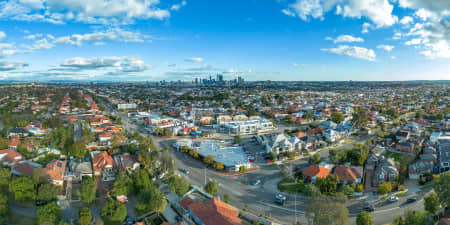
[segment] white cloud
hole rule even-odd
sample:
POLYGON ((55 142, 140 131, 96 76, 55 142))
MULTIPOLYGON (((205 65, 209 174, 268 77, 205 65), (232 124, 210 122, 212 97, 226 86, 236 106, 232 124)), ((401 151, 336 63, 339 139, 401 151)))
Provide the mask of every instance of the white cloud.
POLYGON ((401 24, 405 26, 410 26, 410 24, 412 24, 414 20, 413 19, 413 18, 409 16, 405 16, 399 21, 400 23, 401 24))
POLYGON ((415 48, 422 50, 419 52, 429 58, 450 58, 450 1, 446 0, 399 0, 400 7, 416 10, 414 15, 419 18, 423 22, 416 23, 405 36, 413 37, 408 41, 404 43, 407 45, 414 45, 415 48))
POLYGON ((195 57, 191 58, 185 59, 186 62, 195 62, 200 63, 198 62, 203 62, 203 58, 198 57, 195 57))
MULTIPOLYGON (((290 5, 289 4, 287 10, 294 13, 303 20, 307 21, 310 17, 316 19, 324 19, 324 14, 336 8, 336 14, 346 17, 357 18, 365 17, 372 21, 376 26, 377 28, 390 26, 396 23, 398 19, 395 15, 392 15, 393 5, 390 4, 388 0, 312 0, 296 0, 296 2, 290 5)), ((286 15, 285 11, 282 12, 286 15)))
POLYGON ((137 57, 95 57, 91 58, 75 57, 77 58, 72 58, 64 60, 65 61, 59 65, 63 68, 67 68, 70 70, 79 71, 86 70, 109 69, 114 69, 116 73, 121 73, 140 72, 151 69, 153 67, 145 63, 141 58, 137 57))
POLYGON ((237 74, 246 73, 250 73, 253 71, 250 69, 238 70, 230 68, 231 69, 228 69, 222 72, 225 73, 230 73, 237 74))
POLYGON ((14 44, 6 43, 0 43, 0 58, 2 58, 12 56, 18 54, 26 53, 30 51, 21 50, 17 49, 15 45, 14 44))
POLYGON ((180 4, 176 4, 172 5, 170 9, 173 11, 177 11, 178 10, 182 7, 186 5, 187 3, 186 1, 182 1, 180 4))
POLYGON ((395 32, 393 37, 392 38, 393 40, 397 40, 401 39, 403 35, 401 35, 403 34, 399 32, 395 32))
POLYGON ((325 51, 341 55, 345 55, 366 60, 371 61, 375 61, 376 59, 376 55, 374 51, 373 50, 361 47, 355 46, 339 45, 338 47, 334 48, 325 49, 321 49, 321 51, 325 51))
MULTIPOLYGON (((162 19, 170 17, 170 13, 168 9, 163 9, 159 8, 160 0, 12 0, 0 2, 0 18, 11 20, 32 21, 40 21, 61 24, 70 21, 75 21, 87 23, 104 24, 127 24, 132 23, 137 19, 162 19)), ((180 7, 186 2, 184 1, 180 3, 180 7)))
POLYGON ((292 63, 291 65, 294 67, 306 67, 307 65, 308 64, 304 64, 292 63))
POLYGON ((22 69, 29 66, 27 63, 20 62, 16 62, 0 61, 0 71, 9 71, 22 69))
POLYGON ((366 22, 364 23, 363 23, 362 27, 363 27, 361 32, 364 33, 368 33, 369 32, 369 28, 372 26, 368 23, 366 22))
POLYGON ((101 31, 85 34, 75 34, 68 36, 66 36, 55 38, 54 43, 56 44, 81 46, 84 43, 97 44, 95 45, 101 44, 105 44, 105 42, 110 41, 133 42, 143 42, 146 40, 150 40, 151 36, 142 34, 143 33, 137 32, 128 31, 118 28, 114 28, 106 31, 101 31))
POLYGON ((391 59, 394 60, 397 58, 395 56, 391 56, 391 59))
POLYGON ((409 41, 405 42, 406 45, 417 45, 421 43, 422 41, 422 39, 420 38, 415 38, 409 41))
POLYGON ((32 45, 27 47, 28 49, 33 50, 45 50, 50 49, 55 46, 49 42, 46 38, 43 39, 35 41, 32 45))
POLYGON ((6 36, 5 32, 1 31, 0 32, 0 40, 3 40, 6 36))
POLYGON ((382 45, 378 45, 377 48, 382 49, 388 52, 390 52, 393 48, 394 50, 394 46, 387 45, 381 44, 382 45))
POLYGON ((296 15, 295 13, 287 9, 283 9, 281 10, 283 14, 293 17, 297 16, 296 15))
POLYGON ((42 37, 42 34, 38 33, 39 34, 33 34, 25 36, 24 38, 28 40, 34 40, 34 39, 42 37))
POLYGON ((327 37, 324 39, 329 40, 334 42, 335 43, 350 42, 364 42, 364 39, 363 39, 359 37, 354 37, 350 35, 341 35, 334 39, 330 37, 327 37))

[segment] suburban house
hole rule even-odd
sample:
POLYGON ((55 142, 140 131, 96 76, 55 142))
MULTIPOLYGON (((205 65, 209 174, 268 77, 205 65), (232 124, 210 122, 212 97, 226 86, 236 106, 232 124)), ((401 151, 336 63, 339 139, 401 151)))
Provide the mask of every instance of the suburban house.
POLYGON ((440 139, 437 144, 438 153, 439 159, 439 167, 441 172, 449 171, 450 169, 450 139, 440 139))
POLYGON ((17 149, 19 146, 21 142, 19 137, 17 137, 12 139, 11 139, 9 144, 8 147, 8 148, 12 149, 17 150, 17 149))
POLYGON ((383 155, 371 154, 368 159, 366 165, 366 170, 372 170, 374 171, 374 175, 372 178, 372 186, 377 186, 382 183, 394 181, 399 175, 400 164, 395 162, 392 158, 385 158, 383 155))
POLYGON ((18 162, 11 166, 11 174, 13 174, 17 176, 23 175, 27 175, 31 176, 33 173, 35 168, 42 168, 42 165, 28 161, 25 160, 23 161, 18 162))
POLYGON ((114 165, 114 161, 112 157, 105 151, 93 151, 95 152, 91 152, 92 162, 93 171, 95 176, 101 175, 102 172, 106 172, 108 173, 112 172, 114 165))
POLYGON ((11 166, 16 163, 24 160, 24 157, 19 153, 13 149, 3 149, 5 150, 0 150, 0 162, 5 166, 11 166))
POLYGON ((227 204, 215 198, 210 199, 206 201, 194 200, 188 197, 180 201, 179 204, 181 208, 185 215, 189 216, 196 224, 201 225, 241 225, 243 224, 241 220, 238 216, 240 212, 227 204))
POLYGON ((397 141, 399 141, 399 142, 408 140, 410 136, 410 133, 408 131, 402 130, 398 130, 395 135, 397 141))
POLYGON ((140 165, 137 161, 135 157, 130 155, 127 152, 126 154, 114 156, 114 160, 117 167, 118 168, 123 172, 129 172, 129 173, 133 172, 140 167, 140 165))
POLYGON ((302 173, 303 177, 303 179, 314 183, 317 179, 318 178, 324 178, 330 174, 331 171, 332 170, 325 167, 320 166, 316 164, 314 164, 305 169, 302 173))
POLYGON ((91 162, 80 162, 78 163, 71 163, 70 168, 71 173, 74 181, 82 181, 83 177, 87 176, 92 177, 93 175, 91 162))
POLYGON ((62 186, 64 181, 64 177, 66 172, 66 161, 64 161, 55 159, 48 163, 47 165, 43 170, 43 174, 45 178, 49 180, 52 184, 59 186, 62 186))
POLYGON ((334 169, 334 170, 333 174, 336 175, 343 184, 360 184, 362 183, 363 175, 363 168, 358 166, 358 167, 339 165, 334 169))
POLYGON ((278 154, 293 151, 297 151, 301 150, 302 146, 302 142, 296 137, 295 136, 291 137, 283 133, 279 134, 271 137, 272 138, 265 142, 266 152, 268 153, 273 152, 278 155, 278 154))

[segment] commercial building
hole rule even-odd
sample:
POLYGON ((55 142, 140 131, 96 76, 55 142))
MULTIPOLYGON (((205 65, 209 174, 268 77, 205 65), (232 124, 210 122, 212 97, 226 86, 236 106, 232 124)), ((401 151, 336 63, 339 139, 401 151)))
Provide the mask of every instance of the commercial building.
POLYGON ((118 104, 117 106, 118 110, 122 110, 135 109, 137 108, 137 104, 133 103, 129 103, 131 104, 118 104))
POLYGON ((274 127, 271 121, 263 118, 253 118, 255 119, 241 120, 232 120, 234 121, 218 120, 217 122, 218 128, 220 132, 238 135, 255 134, 267 132, 274 129, 274 127))
POLYGON ((245 153, 242 147, 221 147, 219 143, 215 141, 206 141, 200 143, 199 147, 196 148, 200 156, 205 157, 209 156, 213 156, 215 162, 222 162, 226 170, 231 171, 238 171, 241 166, 245 166, 247 168, 251 167, 248 157, 245 153))

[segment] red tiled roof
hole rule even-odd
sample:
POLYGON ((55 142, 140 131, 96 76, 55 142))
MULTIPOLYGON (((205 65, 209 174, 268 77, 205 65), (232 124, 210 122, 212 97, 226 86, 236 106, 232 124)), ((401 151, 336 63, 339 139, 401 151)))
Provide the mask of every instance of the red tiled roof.
POLYGON ((313 165, 312 165, 303 171, 303 175, 311 177, 325 178, 331 171, 331 170, 324 167, 319 166, 315 164, 313 165))
POLYGON ((335 169, 334 174, 338 176, 340 181, 346 181, 350 183, 357 181, 357 178, 361 178, 362 176, 362 174, 360 174, 357 168, 353 167, 349 167, 341 165, 338 165, 335 169))
POLYGON ((106 168, 107 167, 113 167, 114 163, 114 161, 112 157, 105 151, 101 151, 101 152, 94 155, 93 162, 93 168, 94 172, 99 172, 106 168))
POLYGON ((66 169, 66 163, 67 162, 55 159, 54 159, 44 168, 43 172, 45 175, 47 179, 54 181, 63 181, 66 169))
POLYGON ((1 162, 5 162, 9 164, 12 164, 17 162, 22 161, 24 160, 23 156, 19 153, 12 149, 3 149, 5 150, 0 150, 0 160, 1 162))
POLYGON ((240 225, 242 224, 241 220, 238 216, 239 212, 230 206, 223 202, 215 198, 214 198, 204 202, 199 200, 193 201, 192 199, 188 200, 184 199, 180 203, 183 207, 191 209, 194 214, 206 225, 240 225))

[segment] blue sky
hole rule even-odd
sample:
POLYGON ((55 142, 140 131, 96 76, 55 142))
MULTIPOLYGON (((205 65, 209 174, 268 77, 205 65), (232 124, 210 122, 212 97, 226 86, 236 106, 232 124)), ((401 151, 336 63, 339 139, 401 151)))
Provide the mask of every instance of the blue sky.
POLYGON ((450 1, 446 0, 231 0, 224 1, 195 0, 9 0, 0 2, 0 80, 126 80, 191 80, 221 73, 228 79, 241 76, 248 80, 405 80, 430 79, 450 79, 450 1))

